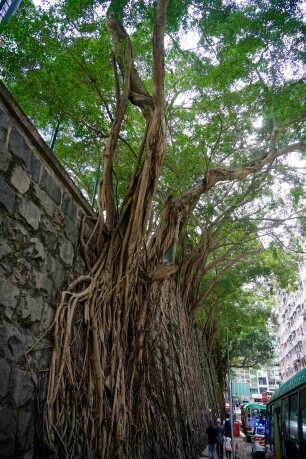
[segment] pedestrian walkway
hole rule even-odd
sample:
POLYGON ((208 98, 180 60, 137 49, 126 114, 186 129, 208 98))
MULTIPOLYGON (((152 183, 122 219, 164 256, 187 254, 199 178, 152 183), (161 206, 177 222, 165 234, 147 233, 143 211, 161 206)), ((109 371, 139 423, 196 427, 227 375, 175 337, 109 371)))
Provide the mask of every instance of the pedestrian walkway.
MULTIPOLYGON (((240 426, 240 435, 238 436, 234 436, 234 442, 232 455, 232 459, 235 459, 235 452, 236 444, 237 442, 238 449, 239 459, 251 459, 252 457, 252 450, 251 443, 247 441, 246 436, 243 430, 242 424, 240 418, 240 412, 236 411, 236 422, 238 422, 240 426)), ((208 445, 198 459, 205 459, 209 457, 208 449, 208 445)), ((215 455, 215 459, 218 459, 216 453, 215 455)), ((224 453, 224 459, 225 457, 225 451, 224 453)))

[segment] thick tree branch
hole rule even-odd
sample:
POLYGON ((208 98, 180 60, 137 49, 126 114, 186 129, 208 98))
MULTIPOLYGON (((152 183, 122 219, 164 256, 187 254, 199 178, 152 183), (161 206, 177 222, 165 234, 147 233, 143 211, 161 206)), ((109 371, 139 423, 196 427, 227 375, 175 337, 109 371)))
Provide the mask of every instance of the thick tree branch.
MULTIPOLYGON (((116 2, 112 1, 108 10, 107 17, 108 28, 111 33, 113 41, 113 51, 116 59, 119 65, 120 70, 124 73, 127 66, 130 66, 130 91, 129 95, 131 102, 135 105, 140 107, 144 115, 147 120, 151 117, 153 108, 153 100, 140 78, 133 61, 133 57, 132 48, 129 36, 126 30, 120 21, 120 15, 116 9, 116 2), (132 58, 130 62, 126 62, 122 53, 122 47, 126 46, 130 48, 131 56, 132 58)), ((122 2, 122 9, 125 4, 126 2, 122 2)))
POLYGON ((157 5, 154 29, 153 42, 153 96, 155 108, 160 110, 163 114, 165 109, 164 84, 165 71, 164 66, 164 38, 166 26, 167 14, 169 0, 159 0, 157 5))
POLYGON ((205 175, 204 179, 199 180, 197 183, 183 194, 177 198, 175 202, 177 206, 184 205, 187 209, 191 209, 195 204, 203 193, 207 192, 217 183, 223 181, 241 180, 251 174, 260 171, 265 166, 273 161, 277 158, 285 155, 291 152, 300 150, 306 148, 306 141, 297 142, 289 145, 278 150, 275 147, 277 135, 273 132, 271 137, 270 148, 268 153, 262 155, 255 159, 234 168, 217 167, 212 169, 205 175))

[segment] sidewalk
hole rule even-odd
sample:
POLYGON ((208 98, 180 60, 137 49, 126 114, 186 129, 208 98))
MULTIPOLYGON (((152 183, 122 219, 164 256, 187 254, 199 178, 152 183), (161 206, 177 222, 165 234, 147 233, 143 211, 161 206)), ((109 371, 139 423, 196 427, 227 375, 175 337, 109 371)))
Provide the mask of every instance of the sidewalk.
MULTIPOLYGON (((241 436, 237 437, 234 436, 234 442, 232 455, 232 459, 235 459, 235 452, 236 442, 238 446, 239 458, 240 459, 251 459, 252 457, 252 450, 251 443, 246 441, 246 436, 243 430, 242 424, 240 420, 240 411, 238 412, 237 410, 236 415, 237 422, 239 422, 240 428, 240 435, 241 436)), ((198 459, 205 459, 209 457, 208 449, 208 445, 198 459)), ((215 459, 218 459, 216 453, 215 455, 215 459)), ((225 451, 224 453, 224 459, 225 457, 225 451)))

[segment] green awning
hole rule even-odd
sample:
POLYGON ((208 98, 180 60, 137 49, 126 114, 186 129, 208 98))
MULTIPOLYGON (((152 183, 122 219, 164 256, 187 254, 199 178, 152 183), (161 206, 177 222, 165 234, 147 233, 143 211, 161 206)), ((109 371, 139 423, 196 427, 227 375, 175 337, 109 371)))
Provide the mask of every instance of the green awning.
POLYGON ((232 382, 232 396, 251 395, 249 383, 246 383, 232 382))

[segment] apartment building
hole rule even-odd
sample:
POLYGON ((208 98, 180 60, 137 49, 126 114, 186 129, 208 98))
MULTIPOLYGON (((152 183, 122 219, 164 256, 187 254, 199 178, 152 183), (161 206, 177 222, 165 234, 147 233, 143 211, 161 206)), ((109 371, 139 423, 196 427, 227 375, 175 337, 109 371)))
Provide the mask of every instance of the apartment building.
POLYGON ((0 24, 2 20, 3 19, 7 19, 15 13, 18 7, 21 2, 21 0, 0 0, 0 24))
POLYGON ((278 326, 276 344, 276 351, 279 358, 282 380, 285 381, 294 374, 306 366, 306 262, 301 266, 299 287, 298 290, 289 294, 282 292, 280 296, 279 304, 275 311, 278 319, 278 326))
MULTIPOLYGON (((264 392, 274 392, 279 386, 282 380, 281 379, 280 368, 279 364, 275 364, 273 368, 267 369, 240 369, 232 368, 232 385, 239 391, 240 387, 245 390, 244 384, 248 384, 250 393, 250 397, 256 394, 261 394, 264 392), (236 386, 235 383, 239 383, 236 386)), ((233 393, 233 396, 239 397, 241 395, 249 395, 247 394, 243 394, 233 393)))

